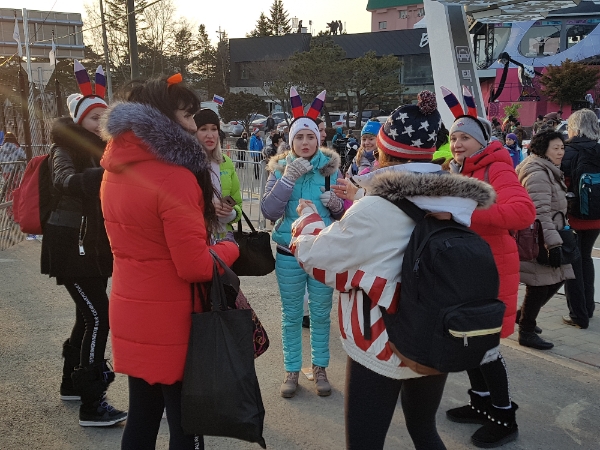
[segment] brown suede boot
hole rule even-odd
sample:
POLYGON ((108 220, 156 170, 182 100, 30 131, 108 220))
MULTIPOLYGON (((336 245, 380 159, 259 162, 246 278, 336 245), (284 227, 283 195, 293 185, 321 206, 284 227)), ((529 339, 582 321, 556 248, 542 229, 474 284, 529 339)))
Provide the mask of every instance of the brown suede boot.
POLYGON ((329 396, 331 393, 331 386, 328 381, 325 368, 323 367, 312 365, 313 373, 313 377, 315 382, 317 394, 320 396, 329 396))
POLYGON ((280 393, 282 397, 286 398, 290 398, 294 396, 298 386, 299 372, 286 372, 286 377, 280 388, 280 393))

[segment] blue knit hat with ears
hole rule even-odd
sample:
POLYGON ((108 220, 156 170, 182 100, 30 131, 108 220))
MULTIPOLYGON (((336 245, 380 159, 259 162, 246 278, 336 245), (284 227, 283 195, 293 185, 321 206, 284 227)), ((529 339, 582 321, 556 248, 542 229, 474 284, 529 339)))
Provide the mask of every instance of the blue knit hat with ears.
POLYGON ((362 129, 361 133, 361 137, 362 136, 366 134, 370 134, 376 136, 377 136, 382 125, 378 120, 369 120, 362 129))

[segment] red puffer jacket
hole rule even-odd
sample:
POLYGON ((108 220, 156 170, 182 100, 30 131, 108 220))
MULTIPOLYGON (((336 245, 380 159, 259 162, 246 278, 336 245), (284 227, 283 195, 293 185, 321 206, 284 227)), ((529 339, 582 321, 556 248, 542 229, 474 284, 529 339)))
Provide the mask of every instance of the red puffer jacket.
MULTIPOLYGON (((143 127, 139 134, 129 120, 151 123, 156 117, 146 117, 144 112, 118 105, 109 111, 108 128, 111 137, 101 162, 105 171, 100 194, 106 227, 114 257, 113 282, 110 297, 109 315, 115 371, 146 380, 150 384, 171 384, 182 380, 190 332, 192 307, 190 283, 210 281, 212 277, 213 265, 207 242, 207 233, 203 215, 202 193, 194 175, 186 166, 195 166, 180 153, 196 154, 196 167, 204 167, 204 157, 196 153, 202 149, 187 138, 181 128, 163 116, 167 122, 158 127, 160 132, 146 136, 143 127), (135 131, 120 132, 128 126, 135 131), (153 141, 155 135, 162 135, 158 142, 153 141), (118 119, 126 124, 113 124, 118 119), (168 143, 177 142, 177 147, 168 143)), ((230 242, 221 242, 211 247, 229 266, 240 255, 237 246, 230 242)))
POLYGON ((489 182, 497 193, 496 203, 490 208, 485 210, 476 210, 472 216, 471 229, 479 234, 490 246, 493 253, 500 277, 499 299, 503 301, 506 305, 501 337, 508 337, 514 332, 519 280, 519 270, 520 266, 517 248, 515 241, 509 234, 509 230, 518 230, 527 227, 536 219, 536 209, 527 192, 519 182, 509 153, 499 141, 494 141, 480 153, 466 159, 462 169, 463 175, 489 182), (489 167, 487 177, 486 181, 486 167, 489 167))

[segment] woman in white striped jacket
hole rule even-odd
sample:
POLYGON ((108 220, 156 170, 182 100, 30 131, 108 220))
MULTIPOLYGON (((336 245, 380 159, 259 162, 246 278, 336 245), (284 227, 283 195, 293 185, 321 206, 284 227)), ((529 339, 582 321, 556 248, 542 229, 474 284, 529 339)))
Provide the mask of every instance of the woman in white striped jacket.
MULTIPOLYGON (((298 208, 300 217, 293 225, 291 249, 302 267, 316 279, 340 292, 338 314, 342 343, 348 355, 345 394, 346 442, 348 449, 382 449, 400 393, 407 427, 416 449, 438 450, 446 448, 436 430, 435 417, 443 392, 447 375, 421 376, 405 366, 391 348, 379 306, 393 312, 397 306, 400 294, 400 274, 404 253, 415 225, 413 221, 390 201, 406 198, 432 213, 451 213, 454 220, 469 225, 474 208, 491 204, 494 195, 491 189, 480 181, 452 175, 440 175, 441 167, 429 162, 435 149, 433 140, 430 147, 409 145, 417 140, 424 141, 415 135, 407 142, 402 130, 416 130, 419 123, 440 123, 438 110, 425 114, 420 104, 401 107, 394 112, 378 136, 379 162, 382 168, 360 179, 368 194, 347 210, 343 218, 327 227, 310 201, 302 200, 298 208), (363 299, 366 292, 371 302, 370 314, 371 338, 367 340, 363 333, 363 299)), ((437 131, 430 126, 428 135, 437 131)))

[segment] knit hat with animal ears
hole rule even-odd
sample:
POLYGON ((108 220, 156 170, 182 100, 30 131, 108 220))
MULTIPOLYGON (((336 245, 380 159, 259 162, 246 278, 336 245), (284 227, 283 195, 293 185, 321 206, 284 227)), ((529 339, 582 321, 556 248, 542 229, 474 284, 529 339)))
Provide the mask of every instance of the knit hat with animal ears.
POLYGON ((492 127, 490 122, 486 119, 482 117, 478 117, 474 99, 469 90, 463 85, 463 95, 467 109, 466 114, 457 98, 448 88, 441 86, 442 93, 445 101, 456 119, 451 127, 449 131, 450 136, 457 131, 463 132, 471 136, 480 143, 483 147, 487 146, 491 138, 492 132, 492 127))
POLYGON ((67 104, 70 115, 76 124, 80 124, 86 115, 94 108, 108 108, 104 99, 106 87, 106 79, 103 71, 102 66, 98 66, 95 76, 95 94, 92 90, 90 78, 86 70, 78 60, 74 60, 74 66, 75 76, 81 92, 80 94, 71 94, 67 99, 67 104))
POLYGON ((318 148, 321 144, 320 139, 320 133, 315 120, 319 115, 324 103, 326 96, 326 90, 322 91, 313 101, 308 112, 304 115, 304 110, 301 99, 295 87, 290 87, 290 99, 294 120, 290 127, 289 138, 289 142, 292 143, 295 135, 302 129, 307 129, 315 134, 318 142, 318 148))

